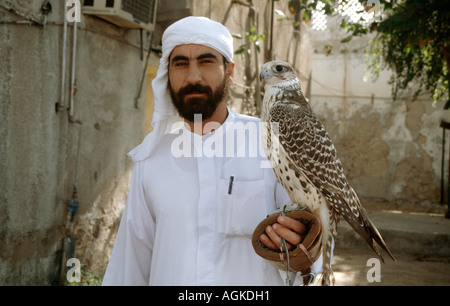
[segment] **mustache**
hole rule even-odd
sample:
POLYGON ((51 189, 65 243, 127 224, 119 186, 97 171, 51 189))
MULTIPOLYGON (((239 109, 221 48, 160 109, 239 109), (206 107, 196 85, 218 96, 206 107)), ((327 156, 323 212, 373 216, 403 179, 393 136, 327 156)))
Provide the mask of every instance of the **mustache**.
POLYGON ((181 96, 182 96, 193 93, 203 93, 208 94, 208 95, 212 93, 212 91, 211 87, 207 86, 204 86, 200 84, 191 84, 182 88, 178 91, 178 95, 181 96))

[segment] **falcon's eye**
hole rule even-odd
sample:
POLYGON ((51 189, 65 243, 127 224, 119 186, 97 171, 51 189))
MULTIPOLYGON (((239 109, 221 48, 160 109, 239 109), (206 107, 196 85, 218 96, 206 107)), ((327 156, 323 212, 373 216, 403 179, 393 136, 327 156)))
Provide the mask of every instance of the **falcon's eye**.
POLYGON ((282 65, 278 65, 274 67, 274 71, 277 72, 281 72, 285 70, 285 69, 282 65))

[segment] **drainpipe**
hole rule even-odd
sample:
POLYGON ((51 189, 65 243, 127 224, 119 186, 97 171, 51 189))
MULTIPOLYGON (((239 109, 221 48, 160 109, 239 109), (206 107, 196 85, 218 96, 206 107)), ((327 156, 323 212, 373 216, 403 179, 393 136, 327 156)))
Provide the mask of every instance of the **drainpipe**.
POLYGON ((73 23, 73 40, 72 61, 72 68, 71 77, 70 98, 70 102, 69 119, 71 122, 75 122, 74 117, 74 100, 76 93, 76 81, 75 77, 76 65, 76 59, 77 37, 77 23, 75 20, 73 23))
POLYGON ((81 143, 81 139, 82 125, 81 121, 77 120, 76 119, 75 123, 79 124, 79 129, 76 158, 75 173, 73 187, 72 197, 67 206, 67 211, 65 227, 64 229, 65 235, 62 248, 63 252, 61 259, 60 274, 60 284, 65 284, 67 279, 66 276, 66 264, 69 259, 74 257, 75 253, 76 245, 76 237, 73 236, 74 218, 77 213, 79 205, 78 194, 78 173, 80 153, 81 143))
POLYGON ((66 19, 67 13, 67 6, 65 2, 64 7, 64 17, 63 38, 63 45, 62 54, 61 81, 61 85, 60 100, 56 105, 56 111, 62 111, 64 108, 65 96, 65 82, 66 60, 66 56, 67 34, 67 17, 66 19))

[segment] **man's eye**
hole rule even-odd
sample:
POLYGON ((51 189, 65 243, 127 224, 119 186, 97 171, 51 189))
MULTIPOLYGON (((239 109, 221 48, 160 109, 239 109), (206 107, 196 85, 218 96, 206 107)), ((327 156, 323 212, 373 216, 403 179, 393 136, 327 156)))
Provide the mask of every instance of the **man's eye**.
POLYGON ((185 66, 188 64, 185 62, 177 62, 173 65, 175 65, 175 67, 180 67, 185 66))

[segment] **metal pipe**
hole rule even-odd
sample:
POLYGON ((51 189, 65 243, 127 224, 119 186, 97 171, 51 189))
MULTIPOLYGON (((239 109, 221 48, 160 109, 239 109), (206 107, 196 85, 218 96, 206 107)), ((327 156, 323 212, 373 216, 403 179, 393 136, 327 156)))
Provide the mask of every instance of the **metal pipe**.
POLYGON ((78 172, 80 152, 81 142, 82 122, 76 119, 75 123, 79 124, 79 131, 78 138, 76 159, 74 180, 73 187, 72 197, 68 204, 67 209, 65 228, 64 227, 65 236, 63 240, 63 254, 61 259, 60 276, 60 283, 65 285, 66 281, 66 263, 68 259, 73 257, 75 252, 76 244, 76 237, 72 237, 73 229, 74 217, 78 210, 79 204, 77 187, 78 181, 78 172))
MULTIPOLYGON (((440 203, 443 204, 444 204, 445 193, 444 184, 444 174, 445 156, 445 128, 442 128, 442 148, 441 165, 441 199, 440 203)), ((442 125, 440 126, 442 127, 442 125)))
MULTIPOLYGON (((450 129, 450 122, 446 122, 442 120, 441 119, 440 126, 442 129, 443 127, 443 138, 442 159, 442 165, 441 173, 442 177, 441 178, 441 202, 443 202, 444 198, 444 192, 443 188, 444 178, 443 180, 444 172, 444 159, 445 147, 444 149, 445 141, 445 131, 446 129, 450 129)), ((447 211, 445 215, 445 218, 450 218, 450 158, 449 158, 448 162, 448 166, 449 172, 448 170, 447 189, 447 211)), ((450 149, 449 152, 450 154, 450 149)))
POLYGON ((153 34, 154 33, 150 33, 150 38, 147 56, 141 80, 139 89, 137 95, 135 99, 135 105, 134 105, 136 109, 139 109, 140 105, 141 98, 144 81, 145 81, 147 72, 149 58, 150 58, 152 50, 153 34))
POLYGON ((76 58, 77 38, 77 23, 78 22, 74 21, 73 30, 73 40, 72 61, 72 71, 71 75, 70 102, 70 106, 69 117, 70 121, 73 121, 74 111, 74 98, 76 94, 76 82, 75 78, 76 58))
POLYGON ((270 23, 270 32, 269 36, 270 40, 269 41, 268 60, 266 58, 266 61, 270 61, 273 59, 273 36, 274 18, 274 0, 271 0, 271 7, 270 12, 271 10, 270 23))
POLYGON ((60 111, 64 109, 65 99, 65 82, 66 60, 66 56, 67 34, 67 17, 66 19, 67 12, 67 8, 66 1, 68 0, 65 0, 64 7, 64 17, 63 38, 63 42, 62 57, 61 78, 61 84, 60 101, 57 105, 56 111, 60 111))
POLYGON ((74 190, 77 190, 78 186, 78 176, 79 160, 80 156, 81 138, 82 126, 82 122, 77 122, 79 125, 79 131, 77 147, 76 163, 74 181, 74 190))

